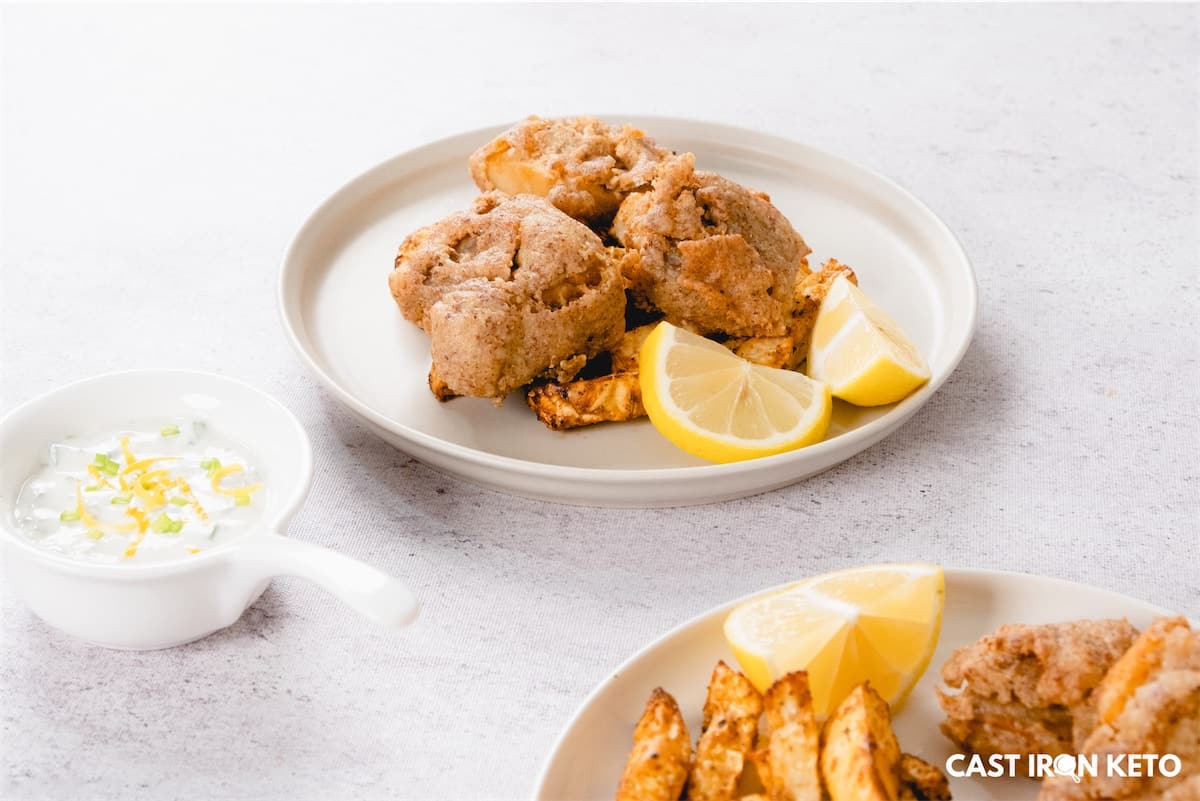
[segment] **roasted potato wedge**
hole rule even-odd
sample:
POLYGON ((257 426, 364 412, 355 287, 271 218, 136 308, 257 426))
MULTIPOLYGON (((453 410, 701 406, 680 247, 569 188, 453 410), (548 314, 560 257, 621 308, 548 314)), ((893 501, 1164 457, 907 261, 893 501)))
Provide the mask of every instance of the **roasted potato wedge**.
POLYGON ((900 790, 900 773, 901 751, 891 727, 890 707, 868 683, 855 688, 837 708, 825 724, 821 743, 820 769, 826 790, 833 801, 898 801, 900 790))
POLYGON ((616 795, 616 801, 678 801, 687 779, 692 755, 691 739, 675 699, 661 688, 655 688, 634 731, 634 744, 626 764, 616 795))
POLYGON ((645 415, 637 373, 621 373, 565 383, 552 382, 535 386, 527 393, 527 403, 541 422, 552 430, 564 430, 604 422, 614 422, 635 419, 645 415))
POLYGON ((688 801, 733 801, 737 796, 738 782, 753 746, 763 708, 762 697, 746 677, 720 661, 712 674, 704 707, 702 730, 688 782, 688 801))
POLYGON ((915 801, 951 801, 951 794, 948 779, 937 767, 913 755, 905 753, 900 756, 899 773, 901 785, 900 798, 915 801))
POLYGON ((821 801, 821 784, 818 764, 820 741, 820 731, 813 709, 807 674, 801 670, 783 676, 768 689, 763 699, 768 731, 765 748, 761 750, 763 756, 755 761, 769 801, 821 801))

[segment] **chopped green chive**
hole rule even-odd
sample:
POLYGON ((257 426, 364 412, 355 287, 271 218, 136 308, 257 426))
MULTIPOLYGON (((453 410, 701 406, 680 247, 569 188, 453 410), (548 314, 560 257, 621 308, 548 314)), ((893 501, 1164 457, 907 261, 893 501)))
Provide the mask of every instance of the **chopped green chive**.
POLYGON ((177 435, 181 432, 177 425, 166 425, 160 428, 160 435, 163 437, 168 437, 177 435))
POLYGON ((124 494, 122 495, 116 495, 111 498, 110 504, 115 505, 125 505, 131 503, 132 497, 130 494, 124 494))
POLYGON ((179 496, 174 497, 170 498, 170 503, 177 506, 187 506, 190 502, 189 500, 183 497, 179 496))
POLYGON ((165 513, 161 513, 152 523, 151 530, 156 533, 169 533, 174 523, 165 513))
POLYGON ((251 496, 242 494, 235 496, 235 506, 246 506, 250 505, 251 501, 251 496))
POLYGON ((94 458, 94 464, 100 467, 104 467, 110 459, 106 454, 101 453, 97 453, 94 458))
POLYGON ((80 520, 80 514, 76 511, 63 511, 60 515, 60 521, 65 522, 74 522, 80 520))
POLYGON ((103 538, 104 534, 102 531, 93 529, 86 532, 86 536, 91 539, 95 540, 99 540, 103 538))
POLYGON ((120 467, 118 463, 113 460, 106 454, 100 453, 95 454, 94 463, 101 472, 109 476, 115 476, 119 471, 120 467))
POLYGON ((88 492, 93 492, 102 489, 101 485, 89 485, 83 489, 88 492))
POLYGON ((216 457, 207 459, 200 462, 200 467, 205 470, 210 476, 221 468, 221 463, 216 457))
POLYGON ((184 524, 182 520, 174 521, 169 529, 169 533, 176 534, 181 532, 184 524))

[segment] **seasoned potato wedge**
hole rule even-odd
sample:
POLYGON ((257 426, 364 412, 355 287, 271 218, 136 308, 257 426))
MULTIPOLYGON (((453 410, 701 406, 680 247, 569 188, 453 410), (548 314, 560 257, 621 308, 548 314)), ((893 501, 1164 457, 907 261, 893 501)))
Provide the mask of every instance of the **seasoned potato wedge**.
POLYGON ((738 782, 753 746, 763 708, 762 697, 746 677, 720 661, 712 674, 704 707, 702 732, 696 750, 695 758, 688 781, 688 801, 732 801, 736 796, 738 782))
POLYGON ((853 690, 828 719, 823 730, 820 770, 827 791, 833 801, 898 801, 900 790, 900 771, 901 751, 892 729, 889 705, 869 684, 864 683, 853 690))
POLYGON ((756 761, 769 801, 821 801, 821 787, 818 764, 820 739, 820 731, 813 709, 807 674, 801 670, 783 676, 770 687, 763 698, 768 730, 763 757, 756 761))
POLYGON ((899 770, 901 784, 900 799, 911 799, 911 801, 950 801, 952 797, 947 777, 935 766, 913 755, 905 753, 901 755, 899 770))
POLYGON ((626 764, 616 795, 616 801, 678 801, 687 778, 692 755, 691 739, 675 699, 661 688, 655 688, 634 731, 634 745, 626 764))

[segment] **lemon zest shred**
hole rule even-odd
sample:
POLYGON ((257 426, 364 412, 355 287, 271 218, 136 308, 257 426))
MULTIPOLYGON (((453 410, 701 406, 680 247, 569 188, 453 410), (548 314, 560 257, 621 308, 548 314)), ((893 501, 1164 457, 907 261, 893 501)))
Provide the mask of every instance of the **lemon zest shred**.
POLYGON ((129 436, 124 436, 120 438, 119 442, 122 453, 126 461, 126 466, 134 464, 137 460, 129 446, 129 436))
POLYGON ((108 481, 95 464, 89 464, 87 470, 90 476, 98 481, 101 486, 107 488, 113 488, 113 485, 108 481))
POLYGON ((206 511, 197 499, 188 482, 181 477, 177 479, 177 486, 182 495, 189 501, 192 507, 202 522, 208 522, 209 517, 206 511))
POLYGON ((220 486, 221 479, 229 475, 240 473, 244 471, 244 466, 235 464, 222 467, 212 473, 211 484, 213 490, 218 493, 229 497, 248 496, 262 488, 262 482, 243 487, 227 488, 220 486))
POLYGON ((129 474, 139 471, 144 471, 151 465, 158 462, 167 461, 177 461, 182 457, 155 457, 139 460, 129 464, 120 471, 119 478, 122 488, 126 490, 132 489, 131 479, 128 479, 129 474))

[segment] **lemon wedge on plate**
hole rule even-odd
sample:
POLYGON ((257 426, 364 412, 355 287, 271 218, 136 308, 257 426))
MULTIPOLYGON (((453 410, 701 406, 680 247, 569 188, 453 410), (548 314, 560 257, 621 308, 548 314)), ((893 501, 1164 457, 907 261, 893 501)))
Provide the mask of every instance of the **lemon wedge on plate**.
POLYGON ((689 453, 716 462, 729 462, 776 454, 816 442, 824 437, 831 419, 832 401, 829 387, 798 372, 761 366, 744 360, 717 343, 663 321, 647 338, 639 351, 639 379, 644 405, 655 428, 676 446, 689 453))
POLYGON ((731 611, 724 624, 725 636, 745 675, 763 692, 778 678, 794 670, 807 670, 816 713, 823 719, 858 685, 867 680, 893 708, 898 708, 926 669, 939 639, 945 592, 944 572, 939 566, 926 564, 889 564, 850 569, 814 577, 773 594, 748 601, 731 611))
POLYGON ((819 309, 811 336, 807 370, 811 377, 829 383, 833 396, 860 406, 877 406, 893 403, 904 398, 929 379, 930 371, 919 351, 890 316, 874 303, 851 281, 842 277, 835 279, 819 309))

